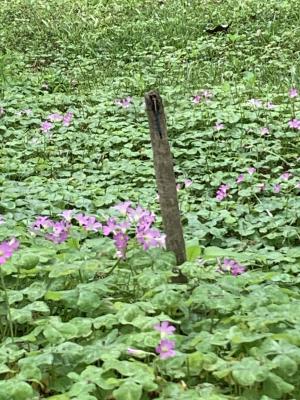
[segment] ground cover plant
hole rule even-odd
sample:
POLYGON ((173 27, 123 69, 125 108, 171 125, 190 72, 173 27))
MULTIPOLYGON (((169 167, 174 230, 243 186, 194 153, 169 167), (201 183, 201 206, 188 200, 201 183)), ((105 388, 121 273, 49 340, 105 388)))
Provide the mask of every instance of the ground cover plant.
POLYGON ((200 1, 167 0, 158 2, 133 0, 93 1, 74 0, 32 1, 18 0, 11 2, 4 0, 0 10, 0 133, 0 184, 0 400, 147 400, 151 399, 206 400, 299 400, 300 328, 300 276, 299 213, 300 173, 299 136, 300 130, 299 25, 300 6, 298 1, 200 1), (180 268, 189 281, 184 284, 174 283, 175 256, 165 250, 143 94, 151 88, 159 88, 165 104, 169 137, 174 159, 178 196, 187 248, 187 261, 180 268))

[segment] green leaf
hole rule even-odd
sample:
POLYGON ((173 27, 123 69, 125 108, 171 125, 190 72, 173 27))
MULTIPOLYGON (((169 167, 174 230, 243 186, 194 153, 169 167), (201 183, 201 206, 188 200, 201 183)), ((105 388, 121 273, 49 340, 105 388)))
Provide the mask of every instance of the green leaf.
POLYGON ((187 260, 188 261, 194 261, 198 258, 200 257, 202 249, 201 248, 198 243, 193 245, 187 246, 186 250, 187 260))
POLYGON ((131 380, 126 380, 119 388, 113 391, 113 394, 116 400, 140 400, 142 395, 142 386, 138 384, 131 380))
POLYGON ((265 380, 268 375, 268 369, 260 364, 258 361, 251 357, 245 357, 239 362, 235 363, 232 369, 232 375, 234 379, 239 385, 244 386, 250 386, 257 382, 261 382, 265 380))
POLYGON ((273 373, 269 373, 269 376, 263 384, 263 389, 265 393, 266 394, 271 397, 274 397, 275 399, 279 399, 285 394, 291 393, 295 388, 293 385, 287 382, 277 375, 273 373))

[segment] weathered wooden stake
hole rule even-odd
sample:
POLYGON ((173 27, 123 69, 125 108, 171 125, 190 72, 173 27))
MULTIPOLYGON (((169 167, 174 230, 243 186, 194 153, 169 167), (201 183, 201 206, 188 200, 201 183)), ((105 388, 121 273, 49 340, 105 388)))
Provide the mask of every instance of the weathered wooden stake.
POLYGON ((153 153, 154 165, 160 205, 164 228, 166 236, 166 249, 172 251, 176 254, 177 266, 186 261, 186 257, 185 246, 180 218, 180 213, 178 203, 175 176, 173 168, 173 161, 168 140, 165 114, 161 97, 157 91, 151 91, 145 94, 146 109, 149 123, 152 147, 153 153))

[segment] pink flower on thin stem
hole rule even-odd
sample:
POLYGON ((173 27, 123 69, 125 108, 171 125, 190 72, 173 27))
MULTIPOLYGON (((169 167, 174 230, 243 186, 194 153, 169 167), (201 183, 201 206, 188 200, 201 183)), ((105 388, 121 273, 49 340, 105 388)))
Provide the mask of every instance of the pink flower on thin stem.
POLYGON ((117 256, 120 258, 125 258, 125 255, 129 239, 128 235, 122 232, 116 232, 113 237, 117 251, 117 256))
POLYGON ((275 184, 273 188, 273 189, 275 193, 279 193, 281 190, 281 184, 275 184))
POLYGON ((124 201, 126 202, 122 202, 113 207, 113 209, 117 210, 119 212, 123 215, 127 215, 128 210, 132 203, 131 201, 124 201))
POLYGON ((74 212, 74 210, 72 209, 68 210, 66 210, 59 214, 59 215, 63 217, 66 221, 71 222, 74 212))
POLYGON ((298 97, 298 90, 295 88, 291 88, 289 91, 289 97, 292 98, 298 97))
POLYGON ((225 128, 224 124, 220 122, 216 122, 215 126, 214 127, 215 130, 218 131, 223 130, 225 128))
POLYGON ((13 254, 18 248, 20 244, 19 241, 14 238, 13 238, 9 241, 4 241, 1 243, 0 244, 0 265, 5 263, 13 254))
POLYGON ((292 173, 291 173, 287 171, 288 172, 284 172, 281 176, 280 174, 280 178, 283 180, 287 180, 285 181, 289 180, 289 179, 292 175, 292 173))
POLYGON ((165 241, 166 235, 162 234, 159 230, 152 228, 148 229, 142 230, 137 229, 136 236, 138 243, 142 245, 144 250, 147 250, 152 247, 165 247, 165 241))
POLYGON ((154 329, 160 332, 162 338, 167 337, 165 336, 171 335, 175 332, 176 328, 172 325, 170 325, 168 321, 164 321, 155 325, 154 324, 154 329))
POLYGON ((67 240, 69 234, 70 224, 65 221, 53 222, 52 220, 52 226, 51 224, 52 232, 49 233, 45 235, 45 238, 57 244, 59 244, 67 240))
POLYGON ((195 95, 192 100, 193 103, 195 104, 199 104, 201 101, 201 96, 199 95, 195 95))
POLYGON ((225 258, 223 262, 223 264, 220 269, 220 272, 229 272, 233 275, 236 276, 241 274, 245 272, 245 267, 239 264, 239 263, 232 259, 229 259, 225 258))
POLYGON ((230 187, 230 186, 226 184, 222 184, 224 185, 221 185, 217 191, 216 195, 216 199, 221 201, 222 200, 228 196, 227 190, 228 191, 230 187))
POLYGON ((156 351, 159 355, 160 359, 166 359, 172 357, 176 355, 176 353, 174 350, 175 346, 175 342, 168 339, 161 339, 160 343, 159 344, 155 349, 156 351))
POLYGON ((184 182, 185 188, 186 188, 190 187, 193 183, 194 182, 190 179, 185 179, 184 182))
POLYGON ((132 98, 131 96, 127 96, 126 98, 121 99, 117 99, 115 100, 115 104, 121 106, 123 108, 128 108, 132 103, 132 98))
POLYGON ((263 127, 260 129, 261 135, 268 135, 270 132, 268 127, 263 127))
POLYGON ((249 175, 253 175, 256 171, 256 168, 254 167, 249 167, 251 168, 247 168, 249 169, 247 170, 249 175))
POLYGON ((290 128, 300 130, 300 120, 296 119, 292 119, 294 120, 290 120, 288 123, 288 124, 290 128))
POLYGON ((63 126, 67 126, 66 127, 70 125, 71 122, 73 117, 73 113, 71 112, 67 112, 63 117, 63 126))
POLYGON ((133 355, 140 355, 145 354, 145 352, 141 350, 132 348, 128 347, 130 348, 127 348, 127 350, 128 354, 133 355))
POLYGON ((238 184, 244 181, 244 176, 245 175, 241 174, 237 177, 236 182, 238 184))
POLYGON ((92 231, 96 232, 100 230, 102 228, 102 224, 98 222, 94 216, 88 216, 83 214, 79 214, 75 216, 75 218, 83 228, 87 231, 92 231))
POLYGON ((178 183, 177 185, 176 183, 176 190, 177 192, 180 191, 181 187, 182 186, 178 183))
POLYGON ((43 133, 47 133, 52 129, 54 125, 50 122, 48 121, 44 121, 43 123, 42 121, 40 128, 43 133))

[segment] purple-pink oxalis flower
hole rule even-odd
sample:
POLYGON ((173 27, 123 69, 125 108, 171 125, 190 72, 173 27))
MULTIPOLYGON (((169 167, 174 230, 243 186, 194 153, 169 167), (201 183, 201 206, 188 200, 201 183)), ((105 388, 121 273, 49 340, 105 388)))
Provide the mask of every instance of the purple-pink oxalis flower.
POLYGON ((13 254, 19 247, 20 244, 18 240, 15 239, 17 238, 12 238, 12 239, 8 241, 4 241, 1 243, 0 244, 0 265, 5 263, 13 254))
POLYGON ((300 120, 296 119, 292 119, 294 120, 290 120, 288 123, 288 124, 290 128, 300 130, 300 120))
POLYGON ((224 184, 222 185, 221 185, 217 191, 216 195, 216 199, 221 201, 222 200, 228 196, 228 191, 230 187, 228 184, 224 184))
POLYGON ((161 339, 160 343, 159 344, 156 348, 156 351, 159 355, 160 359, 166 359, 172 357, 176 355, 176 353, 174 350, 175 346, 175 342, 168 339, 161 339))
POLYGON ((163 338, 169 335, 171 335, 175 332, 176 328, 167 321, 164 321, 158 324, 154 325, 154 329, 161 333, 161 338, 163 338))
POLYGON ((298 90, 294 87, 290 89, 289 92, 289 97, 292 98, 298 97, 298 90))

